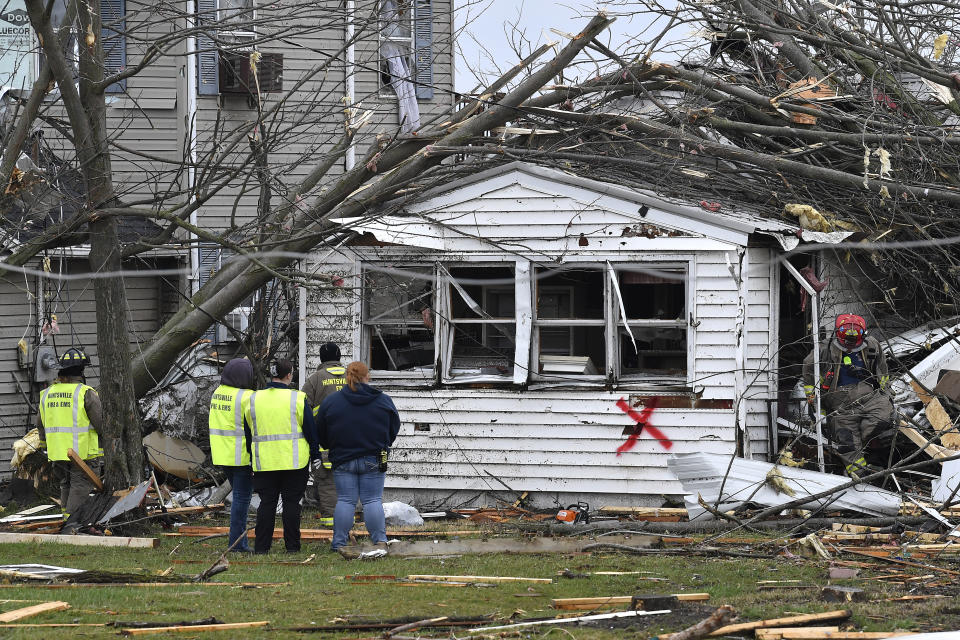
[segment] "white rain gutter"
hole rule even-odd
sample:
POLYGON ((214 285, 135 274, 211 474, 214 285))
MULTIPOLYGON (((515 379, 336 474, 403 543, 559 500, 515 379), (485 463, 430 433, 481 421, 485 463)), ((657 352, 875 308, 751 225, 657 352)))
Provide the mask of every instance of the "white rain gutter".
MULTIPOLYGON (((198 105, 197 90, 197 66, 199 53, 197 51, 197 39, 195 35, 190 35, 187 40, 187 52, 194 54, 186 56, 186 105, 187 151, 188 162, 187 179, 189 192, 188 205, 194 204, 196 191, 197 133, 196 129, 198 105)), ((188 236, 190 243, 190 267, 191 295, 199 289, 200 253, 196 235, 191 232, 188 236)), ((194 17, 199 11, 199 7, 193 2, 194 13, 188 15, 186 19, 187 29, 191 30, 196 27, 194 17)), ((198 226, 198 212, 194 210, 190 213, 189 221, 194 227, 198 226)))
POLYGON ((819 335, 819 313, 818 294, 811 285, 799 272, 795 267, 785 259, 782 264, 808 294, 811 300, 811 329, 813 336, 813 368, 815 403, 815 424, 817 443, 818 467, 821 472, 825 472, 822 431, 820 372, 819 335))

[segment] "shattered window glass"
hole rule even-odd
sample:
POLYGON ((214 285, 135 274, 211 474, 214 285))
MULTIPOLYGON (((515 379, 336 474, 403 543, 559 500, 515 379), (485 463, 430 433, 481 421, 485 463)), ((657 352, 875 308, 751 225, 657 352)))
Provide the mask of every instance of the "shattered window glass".
POLYGON ((538 269, 535 285, 536 299, 535 333, 539 351, 538 373, 545 379, 561 379, 568 376, 599 375, 604 373, 606 365, 604 273, 600 268, 586 269, 538 269))
POLYGON ((515 292, 514 269, 510 267, 450 267, 449 272, 450 327, 451 376, 501 376, 512 379, 514 369, 516 324, 515 319, 515 292))
POLYGON ((618 265, 616 273, 626 319, 618 312, 618 329, 619 375, 624 376, 684 377, 687 370, 687 274, 685 268, 653 266, 647 267, 618 265))
POLYGON ((372 370, 404 371, 409 370, 432 370, 435 359, 434 340, 435 317, 434 308, 434 276, 432 267, 384 265, 382 270, 368 269, 364 275, 364 321, 365 343, 368 347, 367 361, 372 370))

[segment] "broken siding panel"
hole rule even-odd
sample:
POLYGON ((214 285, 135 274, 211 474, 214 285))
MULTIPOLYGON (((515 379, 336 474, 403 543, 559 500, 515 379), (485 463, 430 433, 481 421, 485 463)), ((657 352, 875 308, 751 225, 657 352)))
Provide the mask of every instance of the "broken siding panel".
POLYGON ((691 378, 694 389, 703 388, 703 397, 709 399, 734 399, 736 356, 737 284, 726 265, 726 251, 705 251, 697 254, 694 273, 690 280, 696 294, 693 316, 699 324, 695 329, 694 374, 691 378))
POLYGON ((307 332, 307 368, 308 374, 314 371, 321 363, 317 354, 320 346, 327 342, 334 342, 339 345, 344 363, 356 359, 358 354, 354 354, 354 336, 360 323, 359 313, 355 313, 358 297, 358 266, 355 262, 352 252, 338 253, 323 257, 322 263, 318 264, 311 260, 308 269, 311 274, 343 278, 343 286, 324 285, 308 289, 306 326, 307 332))
MULTIPOLYGON (((626 438, 622 431, 633 422, 615 404, 622 394, 600 390, 594 391, 537 392, 432 390, 425 391, 390 390, 404 423, 395 445, 386 486, 399 490, 434 488, 469 490, 486 487, 485 468, 519 491, 569 491, 574 484, 580 493, 678 493, 680 488, 664 465, 669 451, 643 434, 633 450, 618 457, 614 451, 626 438), (429 433, 415 431, 415 424, 432 429, 429 433)), ((674 442, 673 450, 708 450, 723 453, 732 451, 732 415, 729 411, 664 409, 653 413, 652 422, 674 442)))
POLYGON ((864 303, 877 299, 876 288, 862 272, 862 266, 856 261, 842 264, 835 256, 820 253, 818 273, 820 281, 829 278, 830 282, 820 294, 820 304, 819 309, 821 330, 828 335, 832 330, 837 316, 846 313, 861 315, 867 320, 868 330, 876 324, 869 306, 864 303))
POLYGON ((18 389, 15 380, 19 380, 25 393, 30 393, 30 371, 19 367, 15 348, 22 336, 32 347, 37 328, 36 317, 32 312, 33 298, 30 294, 36 292, 36 281, 31 277, 9 275, 0 279, 0 313, 4 319, 0 326, 0 342, 6 347, 0 360, 0 478, 8 476, 13 442, 29 430, 33 418, 29 406, 18 389))

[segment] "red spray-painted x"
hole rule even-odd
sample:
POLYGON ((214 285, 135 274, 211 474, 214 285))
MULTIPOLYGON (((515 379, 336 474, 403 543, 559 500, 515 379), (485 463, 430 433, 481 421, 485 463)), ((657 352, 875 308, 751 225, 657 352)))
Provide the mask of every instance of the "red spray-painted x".
POLYGON ((672 442, 657 428, 649 424, 649 420, 658 403, 657 398, 652 398, 647 401, 643 409, 639 412, 633 409, 625 399, 621 397, 616 404, 623 411, 637 423, 627 440, 616 449, 619 457, 623 452, 628 451, 634 447, 641 432, 645 430, 653 437, 658 440, 663 447, 668 450, 672 447, 672 442))

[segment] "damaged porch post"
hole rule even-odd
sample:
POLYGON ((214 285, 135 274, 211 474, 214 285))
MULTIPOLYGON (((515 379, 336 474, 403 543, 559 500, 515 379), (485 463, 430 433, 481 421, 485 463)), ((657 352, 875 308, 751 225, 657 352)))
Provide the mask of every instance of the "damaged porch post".
POLYGON ((819 362, 820 358, 819 349, 819 314, 818 293, 790 262, 784 259, 783 265, 809 295, 811 300, 811 330, 813 338, 813 365, 815 404, 815 428, 817 444, 818 466, 820 472, 824 472, 825 468, 821 422, 821 406, 820 369, 819 362))

